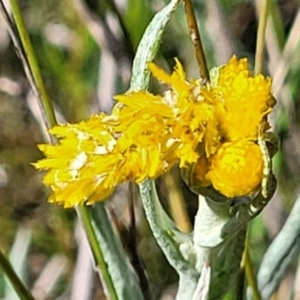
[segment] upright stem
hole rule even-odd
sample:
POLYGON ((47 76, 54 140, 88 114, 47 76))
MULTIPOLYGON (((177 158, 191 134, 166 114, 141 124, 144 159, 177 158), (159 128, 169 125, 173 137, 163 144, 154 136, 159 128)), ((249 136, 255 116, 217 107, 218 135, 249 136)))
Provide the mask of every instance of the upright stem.
POLYGON ((105 286, 107 294, 110 296, 110 300, 118 300, 117 293, 115 289, 114 284, 109 272, 108 267, 104 259, 103 253, 98 242, 95 231, 92 225, 91 217, 86 206, 84 205, 79 205, 76 210, 79 217, 82 223, 88 239, 95 261, 96 267, 99 267, 105 286))
POLYGON ((261 300, 261 296, 258 287, 256 277, 254 273, 253 266, 250 255, 249 250, 249 229, 248 227, 247 231, 245 243, 245 247, 241 264, 241 268, 244 269, 245 274, 248 285, 251 287, 253 295, 253 299, 256 300, 261 300))
MULTIPOLYGON (((263 70, 264 58, 265 36, 266 32, 267 20, 269 12, 269 0, 263 0, 256 3, 261 5, 257 5, 257 10, 259 17, 257 37, 256 45, 255 60, 255 75, 262 73, 263 70)), ((242 261, 242 267, 244 267, 245 271, 246 278, 249 285, 252 289, 253 295, 254 300, 260 300, 261 296, 257 284, 256 277, 253 271, 251 258, 249 251, 249 228, 246 235, 245 248, 242 261)))
POLYGON ((193 7, 191 0, 184 0, 184 4, 187 21, 191 37, 194 47, 196 58, 198 64, 201 77, 206 81, 209 81, 209 72, 207 66, 206 60, 199 30, 198 29, 197 23, 193 7))
MULTIPOLYGON (((198 275, 196 271, 193 267, 193 262, 189 260, 184 259, 179 249, 179 245, 172 239, 172 230, 175 230, 175 226, 173 222, 169 218, 163 208, 158 198, 156 190, 154 181, 149 179, 140 184, 139 186, 145 214, 156 241, 164 253, 164 254, 171 265, 176 269, 177 273, 182 273, 186 274, 191 277, 197 277, 198 275)), ((189 234, 185 238, 186 241, 190 241, 189 234)), ((181 237, 185 234, 181 233, 181 237)))
POLYGON ((22 300, 34 300, 33 296, 31 294, 24 285, 18 276, 15 272, 11 264, 1 250, 0 251, 0 267, 8 278, 12 285, 14 289, 20 298, 22 300))
POLYGON ((17 0, 10 0, 12 10, 12 14, 14 18, 19 35, 31 70, 32 75, 34 80, 46 115, 49 122, 49 126, 53 127, 57 123, 54 112, 53 107, 49 98, 46 91, 39 67, 28 33, 25 26, 19 6, 17 0))
POLYGON ((266 31, 267 19, 269 11, 269 0, 262 0, 261 2, 260 0, 261 6, 256 8, 257 9, 259 16, 258 28, 256 45, 255 64, 255 74, 259 74, 262 73, 264 59, 264 55, 265 35, 266 31))
POLYGON ((182 192, 179 187, 174 176, 169 172, 164 175, 165 184, 168 192, 168 194, 170 201, 169 206, 170 204, 170 210, 174 220, 179 229, 183 232, 188 233, 192 231, 192 227, 187 213, 182 192))

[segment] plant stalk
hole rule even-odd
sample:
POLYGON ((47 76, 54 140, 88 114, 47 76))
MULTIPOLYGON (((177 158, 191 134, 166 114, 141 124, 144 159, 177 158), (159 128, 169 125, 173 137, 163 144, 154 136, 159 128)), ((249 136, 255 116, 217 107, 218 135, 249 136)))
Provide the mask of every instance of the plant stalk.
POLYGON ((264 53, 265 39, 267 20, 269 12, 269 0, 263 0, 259 3, 261 3, 260 7, 257 8, 259 16, 258 27, 256 46, 255 61, 255 73, 256 75, 262 73, 263 66, 264 60, 264 53))
POLYGON ((241 268, 244 269, 248 285, 251 287, 253 295, 253 299, 256 300, 262 300, 261 295, 258 288, 256 277, 254 273, 253 266, 251 258, 249 251, 249 228, 248 228, 246 236, 245 245, 243 256, 241 264, 241 268))
POLYGON ((200 76, 206 81, 210 81, 208 68, 207 66, 206 59, 202 42, 195 15, 193 7, 191 0, 183 0, 184 4, 185 12, 192 42, 194 46, 195 53, 197 62, 199 67, 200 76))
POLYGON ((24 22, 17 0, 10 0, 11 7, 13 16, 18 32, 21 42, 27 58, 34 81, 36 85, 39 96, 45 113, 49 122, 48 127, 54 127, 57 123, 53 107, 46 91, 37 60, 27 31, 24 22))
POLYGON ((12 285, 14 289, 20 298, 22 300, 34 300, 33 296, 31 294, 27 289, 18 276, 14 270, 11 264, 4 254, 3 254, 1 250, 0 251, 0 266, 12 285))
POLYGON ((90 214, 86 206, 87 205, 79 205, 76 209, 78 217, 79 216, 87 236, 92 252, 95 262, 96 266, 99 270, 99 273, 102 277, 105 288, 106 293, 110 296, 109 300, 118 300, 117 293, 113 281, 109 272, 108 267, 104 259, 103 252, 98 242, 94 228, 92 225, 92 219, 90 214))

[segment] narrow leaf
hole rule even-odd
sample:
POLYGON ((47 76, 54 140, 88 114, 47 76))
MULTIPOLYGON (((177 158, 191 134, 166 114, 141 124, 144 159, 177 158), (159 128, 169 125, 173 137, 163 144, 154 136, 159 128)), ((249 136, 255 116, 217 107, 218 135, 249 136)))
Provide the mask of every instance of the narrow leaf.
POLYGON ((300 213, 300 195, 296 201, 286 222, 280 232, 269 247, 264 256, 258 272, 258 285, 263 299, 270 299, 272 295, 276 290, 281 282, 283 276, 294 259, 299 255, 300 243, 300 221, 299 217, 300 213))
POLYGON ((147 28, 144 34, 140 43, 134 60, 132 73, 132 77, 131 81, 130 90, 147 90, 149 86, 150 76, 150 72, 147 64, 152 61, 155 57, 158 51, 161 41, 164 30, 167 24, 170 19, 172 14, 175 10, 180 2, 180 0, 172 0, 166 7, 156 14, 147 28))

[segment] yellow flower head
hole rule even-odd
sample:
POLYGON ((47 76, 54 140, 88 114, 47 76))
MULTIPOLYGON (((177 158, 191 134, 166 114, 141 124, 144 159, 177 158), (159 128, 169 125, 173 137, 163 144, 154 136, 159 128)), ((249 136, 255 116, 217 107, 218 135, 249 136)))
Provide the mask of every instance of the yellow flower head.
POLYGON ((35 164, 37 168, 48 171, 44 179, 44 183, 50 186, 54 192, 48 201, 52 202, 62 203, 65 207, 70 207, 88 201, 92 201, 95 195, 101 194, 100 200, 110 195, 117 184, 111 176, 116 174, 115 167, 119 165, 122 160, 122 154, 113 151, 116 144, 116 140, 111 131, 107 128, 103 122, 104 114, 92 117, 87 121, 72 125, 57 126, 50 130, 50 133, 60 137, 60 143, 57 145, 40 145, 39 148, 47 157, 35 164))
POLYGON ((210 181, 216 190, 217 190, 222 194, 230 198, 250 194, 257 191, 262 181, 263 173, 263 157, 259 146, 253 142, 245 140, 234 142, 227 142, 222 145, 215 154, 210 157, 210 169, 206 176, 210 181))
POLYGON ((176 155, 180 161, 180 167, 183 167, 191 163, 195 163, 201 154, 204 153, 208 156, 215 151, 219 143, 219 134, 217 126, 217 120, 215 117, 215 109, 210 100, 202 92, 203 89, 198 81, 186 81, 182 65, 176 59, 176 65, 173 74, 169 75, 152 63, 148 65, 153 75, 161 81, 170 85, 171 90, 166 92, 162 100, 170 106, 173 110, 173 117, 170 128, 171 136, 171 140, 177 141, 176 155), (202 147, 198 146, 202 143, 202 147))
POLYGON ((258 127, 265 119, 275 104, 275 100, 271 93, 271 79, 262 75, 253 76, 249 70, 247 59, 237 60, 236 55, 230 59, 229 63, 220 69, 219 75, 214 91, 220 105, 218 105, 218 117, 220 120, 220 128, 223 136, 228 140, 238 140, 243 138, 256 139, 258 134, 258 127))
POLYGON ((53 193, 49 200, 70 207, 86 202, 90 204, 107 198, 120 183, 131 180, 139 183, 148 178, 155 178, 167 171, 177 162, 181 168, 193 165, 196 179, 203 186, 211 185, 227 197, 241 196, 256 191, 261 184, 263 163, 261 151, 257 144, 258 128, 264 133, 268 128, 266 117, 274 104, 270 89, 271 80, 260 75, 254 77, 249 73, 247 59, 238 60, 234 56, 228 64, 220 69, 219 76, 211 85, 202 86, 199 80, 187 81, 182 66, 177 59, 173 74, 168 74, 157 66, 151 63, 149 67, 154 76, 170 87, 163 95, 156 95, 143 91, 133 91, 114 97, 118 102, 110 115, 102 114, 96 115, 85 121, 75 124, 68 124, 54 127, 50 133, 59 137, 59 145, 39 145, 46 157, 35 164, 36 169, 48 170, 43 182, 51 187, 53 193))

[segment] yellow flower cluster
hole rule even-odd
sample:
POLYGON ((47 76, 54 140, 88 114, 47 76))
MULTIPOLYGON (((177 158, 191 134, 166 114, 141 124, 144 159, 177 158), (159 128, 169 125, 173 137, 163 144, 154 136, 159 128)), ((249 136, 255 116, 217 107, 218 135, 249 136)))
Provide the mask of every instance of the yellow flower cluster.
POLYGON ((176 66, 171 76, 150 62, 149 67, 155 77, 171 87, 160 97, 144 91, 135 91, 114 97, 118 102, 110 115, 100 114, 77 124, 68 124, 51 128, 50 133, 60 138, 59 145, 39 145, 40 149, 47 157, 34 164, 37 169, 48 170, 43 182, 50 186, 53 192, 49 201, 63 204, 67 208, 84 202, 91 203, 107 198, 121 182, 133 180, 139 183, 148 178, 156 178, 178 162, 181 168, 195 163, 195 177, 201 185, 212 185, 224 195, 230 197, 251 193, 260 186, 262 178, 263 158, 257 142, 258 130, 265 131, 269 128, 266 119, 275 102, 270 92, 271 80, 260 75, 251 77, 246 59, 238 60, 234 56, 228 64, 220 68, 218 77, 213 79, 211 84, 202 85, 200 80, 187 81, 181 64, 176 59, 176 66))
POLYGON ((262 182, 264 163, 261 150, 257 142, 259 134, 263 134, 271 127, 267 121, 267 116, 271 111, 276 102, 275 98, 271 95, 271 78, 266 78, 262 75, 252 76, 249 70, 247 59, 238 60, 234 56, 228 64, 221 68, 217 79, 213 81, 212 88, 214 94, 214 98, 217 99, 216 112, 222 142, 217 150, 213 155, 209 157, 209 168, 206 178, 214 187, 224 195, 228 197, 243 196, 256 191, 262 182))

